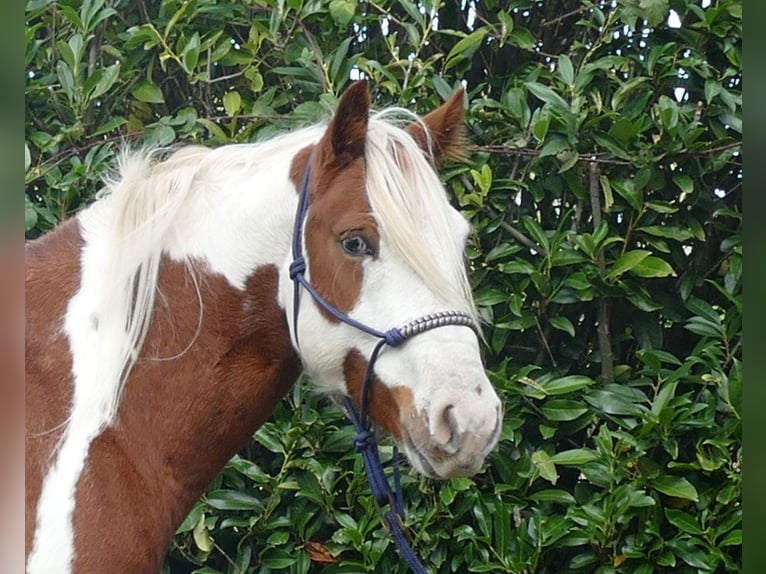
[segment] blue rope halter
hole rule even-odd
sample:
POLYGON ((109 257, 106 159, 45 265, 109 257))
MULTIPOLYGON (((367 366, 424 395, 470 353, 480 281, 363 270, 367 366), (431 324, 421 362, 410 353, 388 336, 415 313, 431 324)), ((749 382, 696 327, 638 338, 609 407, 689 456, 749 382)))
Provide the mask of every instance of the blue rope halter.
POLYGON ((306 263, 303 253, 303 228, 309 207, 309 191, 313 153, 305 169, 294 225, 292 249, 293 260, 289 267, 289 275, 294 284, 293 303, 293 334, 298 345, 298 320, 301 286, 309 293, 317 304, 338 320, 379 339, 371 354, 362 384, 360 405, 358 414, 349 396, 344 398, 345 407, 357 433, 354 442, 355 449, 363 456, 365 470, 375 502, 382 509, 389 506, 383 513, 383 519, 389 530, 399 553, 414 574, 427 574, 427 570, 413 550, 403 529, 404 507, 398 468, 398 452, 394 451, 394 491, 390 486, 381 463, 376 440, 367 414, 369 392, 373 381, 374 365, 380 353, 385 346, 396 348, 412 337, 438 327, 453 325, 465 326, 477 331, 474 320, 469 314, 459 311, 445 311, 426 315, 402 326, 381 331, 355 320, 338 309, 322 296, 306 277, 306 263))

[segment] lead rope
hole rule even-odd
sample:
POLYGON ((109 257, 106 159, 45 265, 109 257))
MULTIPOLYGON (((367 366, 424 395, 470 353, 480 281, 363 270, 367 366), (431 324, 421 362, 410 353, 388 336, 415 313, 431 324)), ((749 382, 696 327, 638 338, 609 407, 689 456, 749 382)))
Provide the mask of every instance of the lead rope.
POLYGON ((389 508, 383 511, 382 517, 400 555, 414 574, 428 574, 427 570, 412 548, 404 529, 404 507, 399 468, 399 452, 394 449, 393 462, 395 487, 392 491, 381 462, 377 442, 367 414, 370 390, 374 377, 374 366, 380 353, 385 346, 398 347, 411 337, 438 327, 451 325, 464 326, 477 330, 474 320, 469 314, 459 311, 444 311, 426 315, 403 326, 381 331, 355 320, 335 307, 318 292, 305 276, 306 263, 302 253, 303 226, 308 210, 312 155, 308 161, 303 180, 294 226, 292 250, 293 260, 289 267, 289 275, 294 284, 293 305, 293 335, 298 348, 298 316, 300 300, 300 287, 304 288, 320 306, 338 320, 379 339, 369 359, 361 390, 360 407, 358 414, 349 396, 344 401, 347 412, 357 432, 354 442, 355 449, 362 455, 365 470, 374 500, 379 509, 389 508))

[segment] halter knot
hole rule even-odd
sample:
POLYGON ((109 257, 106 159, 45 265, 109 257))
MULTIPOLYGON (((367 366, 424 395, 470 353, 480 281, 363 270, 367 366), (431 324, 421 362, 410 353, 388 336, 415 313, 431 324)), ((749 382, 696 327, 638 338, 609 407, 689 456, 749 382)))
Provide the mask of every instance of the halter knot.
POLYGON ((361 453, 370 448, 376 446, 375 436, 371 430, 363 430, 358 433, 354 439, 354 446, 356 451, 361 453))
POLYGON ((306 264, 304 256, 297 256, 292 262, 289 267, 289 276, 291 280, 295 280, 297 277, 301 276, 305 273, 306 269, 306 264))
POLYGON ((384 339, 387 344, 392 347, 396 347, 402 344, 407 338, 400 328, 392 328, 384 333, 384 339))

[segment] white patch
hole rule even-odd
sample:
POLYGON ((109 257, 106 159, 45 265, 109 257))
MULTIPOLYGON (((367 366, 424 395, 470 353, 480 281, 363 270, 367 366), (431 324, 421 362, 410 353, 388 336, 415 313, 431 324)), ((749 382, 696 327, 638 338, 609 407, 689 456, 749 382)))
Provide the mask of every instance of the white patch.
POLYGON ((135 361, 151 316, 160 257, 164 251, 180 262, 198 258, 240 290, 253 270, 265 264, 281 265, 289 252, 292 224, 297 201, 296 189, 289 179, 290 164, 296 152, 321 136, 321 129, 311 129, 257 145, 228 146, 217 150, 185 148, 154 168, 147 153, 123 161, 122 180, 112 183, 100 199, 78 216, 84 243, 81 255, 81 285, 67 307, 63 328, 69 340, 74 384, 71 413, 54 461, 44 479, 37 510, 35 536, 27 567, 28 574, 69 574, 74 556, 73 514, 77 488, 93 440, 114 420, 125 373, 135 361), (137 267, 142 271, 135 299, 130 298, 137 267), (130 315, 139 317, 138 325, 127 320, 130 315))
POLYGON ((292 236, 293 224, 298 197, 294 184, 288 178, 293 157, 300 149, 316 141, 321 135, 321 129, 292 135, 279 152, 267 152, 267 157, 259 157, 257 148, 250 146, 230 146, 213 151, 218 157, 208 158, 199 184, 206 190, 181 210, 172 235, 166 244, 167 253, 174 259, 198 258, 207 262, 210 270, 225 276, 234 287, 244 289, 248 277, 252 275, 254 269, 268 264, 281 265, 287 262, 292 236), (222 168, 223 161, 229 163, 222 168))
MULTIPOLYGON (((414 454, 406 442, 403 447, 411 462, 421 473, 432 474, 420 464, 420 457, 426 458, 440 477, 466 473, 457 469, 462 466, 476 470, 478 465, 496 444, 500 401, 486 375, 481 359, 478 338, 472 330, 462 326, 444 326, 415 336, 399 348, 383 350, 375 366, 376 374, 386 386, 407 386, 413 394, 413 411, 410 416, 426 417, 430 436, 428 442, 418 443, 416 436, 410 433, 418 453, 414 454), (453 433, 464 437, 461 447, 452 452, 452 459, 441 462, 430 461, 429 452, 437 446, 449 450, 448 442, 453 433), (452 418, 448 425, 444 418, 448 407, 452 418)), ((388 253, 381 251, 381 257, 367 266, 360 302, 355 310, 355 318, 370 323, 387 316, 387 328, 402 325, 425 314, 451 309, 446 302, 435 297, 413 273, 388 253)), ((410 428, 412 421, 404 420, 405 428, 410 428)))

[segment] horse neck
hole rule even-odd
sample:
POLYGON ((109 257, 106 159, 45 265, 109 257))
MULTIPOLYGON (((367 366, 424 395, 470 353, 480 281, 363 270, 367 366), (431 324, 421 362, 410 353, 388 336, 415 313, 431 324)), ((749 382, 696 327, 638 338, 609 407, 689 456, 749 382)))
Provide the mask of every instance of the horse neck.
POLYGON ((110 459, 107 451, 119 443, 145 484, 166 502, 157 508, 167 520, 159 521, 170 533, 230 457, 245 446, 254 431, 268 418, 300 373, 300 362, 291 344, 285 312, 280 304, 290 283, 285 276, 289 256, 291 229, 297 198, 294 185, 289 179, 289 161, 281 169, 277 162, 267 172, 227 178, 215 185, 207 198, 198 198, 181 212, 160 267, 156 301, 150 327, 139 358, 125 386, 116 419, 92 444, 91 459, 93 466, 110 459))

